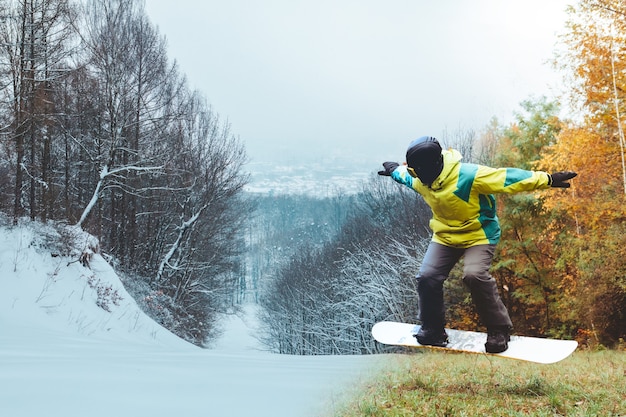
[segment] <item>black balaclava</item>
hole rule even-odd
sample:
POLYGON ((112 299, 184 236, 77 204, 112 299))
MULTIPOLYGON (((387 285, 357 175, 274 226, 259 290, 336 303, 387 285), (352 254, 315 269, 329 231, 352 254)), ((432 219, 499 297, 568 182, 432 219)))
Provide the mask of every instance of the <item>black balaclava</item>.
POLYGON ((409 146, 406 155, 406 160, 408 165, 415 173, 422 183, 430 186, 439 175, 443 168, 443 162, 442 149, 438 141, 434 137, 424 136, 413 141, 409 146))

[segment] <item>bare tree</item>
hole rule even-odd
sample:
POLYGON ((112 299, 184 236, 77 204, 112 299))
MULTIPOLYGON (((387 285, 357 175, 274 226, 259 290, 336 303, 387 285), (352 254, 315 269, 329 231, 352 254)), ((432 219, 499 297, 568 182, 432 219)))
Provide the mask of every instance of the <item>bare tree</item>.
POLYGON ((466 162, 476 162, 477 158, 476 151, 476 132, 472 129, 464 129, 460 128, 452 132, 445 130, 442 139, 443 146, 453 148, 460 152, 466 162))
POLYGON ((51 184, 52 164, 52 146, 58 132, 58 124, 53 96, 60 88, 62 78, 68 73, 68 57, 71 51, 69 44, 73 31, 70 23, 73 17, 73 10, 68 0, 26 0, 12 1, 6 0, 1 3, 4 14, 0 20, 1 28, 0 33, 1 41, 0 60, 2 67, 6 69, 0 85, 6 86, 9 93, 3 97, 11 103, 11 114, 9 124, 1 128, 15 144, 15 177, 13 213, 15 221, 24 214, 26 207, 32 219, 39 215, 45 220, 52 210, 51 184))
POLYGON ((83 38, 86 49, 85 61, 98 83, 98 94, 103 97, 101 118, 100 135, 96 140, 91 159, 95 162, 98 178, 93 194, 76 225, 82 226, 104 190, 110 191, 109 213, 113 222, 119 223, 122 227, 111 234, 121 247, 129 236, 131 241, 136 240, 136 193, 142 188, 136 177, 143 173, 163 172, 162 155, 154 155, 150 150, 151 141, 159 137, 165 125, 158 120, 170 116, 163 111, 167 106, 168 96, 162 93, 171 84, 179 81, 174 67, 168 67, 164 40, 147 20, 142 4, 132 0, 94 0, 87 3, 83 12, 86 20, 82 27, 85 34, 83 38))

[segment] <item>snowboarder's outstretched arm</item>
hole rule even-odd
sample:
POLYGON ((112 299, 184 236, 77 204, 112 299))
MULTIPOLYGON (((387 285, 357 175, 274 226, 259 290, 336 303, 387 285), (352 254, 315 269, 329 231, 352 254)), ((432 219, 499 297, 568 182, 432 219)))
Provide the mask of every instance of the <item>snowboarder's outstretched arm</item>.
POLYGON ((565 171, 551 174, 541 171, 531 171, 515 168, 493 168, 485 166, 470 164, 461 164, 461 173, 459 183, 467 183, 481 194, 514 193, 544 189, 552 187, 557 188, 570 188, 569 180, 577 175, 575 172, 565 171))
POLYGON ((383 164, 384 170, 378 171, 378 175, 386 176, 390 176, 397 182, 412 188, 413 183, 414 179, 409 173, 406 165, 400 165, 396 162, 384 162, 383 164))

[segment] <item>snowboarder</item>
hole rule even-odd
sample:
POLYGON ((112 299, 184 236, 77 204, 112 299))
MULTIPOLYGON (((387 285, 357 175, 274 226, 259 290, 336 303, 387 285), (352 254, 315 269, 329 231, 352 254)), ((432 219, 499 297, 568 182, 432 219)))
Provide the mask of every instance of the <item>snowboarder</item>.
POLYGON ((496 245, 501 234, 493 193, 512 193, 542 189, 551 187, 566 188, 571 187, 567 181, 576 176, 575 172, 566 171, 549 174, 545 172, 524 170, 513 168, 496 168, 461 162, 462 156, 456 149, 443 150, 436 138, 425 136, 411 142, 406 153, 406 164, 400 165, 395 162, 385 162, 379 175, 390 176, 397 182, 411 188, 422 196, 431 209, 433 215, 430 221, 433 236, 422 262, 417 278, 419 314, 422 325, 415 337, 421 345, 446 346, 448 342, 443 294, 443 285, 454 265, 464 256, 464 272, 463 281, 468 288, 480 319, 487 328, 486 352, 499 353, 508 349, 512 324, 509 314, 500 297, 495 280, 489 272, 496 245))

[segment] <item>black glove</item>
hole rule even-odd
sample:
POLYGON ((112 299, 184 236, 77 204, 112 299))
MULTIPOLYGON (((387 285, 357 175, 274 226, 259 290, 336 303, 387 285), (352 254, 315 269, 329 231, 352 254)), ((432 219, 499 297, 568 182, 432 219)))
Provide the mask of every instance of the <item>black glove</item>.
POLYGON ((556 172, 551 174, 549 183, 551 187, 562 188, 569 188, 571 184, 567 181, 577 176, 577 172, 567 171, 563 171, 561 172, 556 172))
POLYGON ((385 170, 378 171, 378 175, 389 176, 390 176, 393 171, 399 166, 399 164, 395 162, 384 162, 382 165, 384 166, 385 170))

